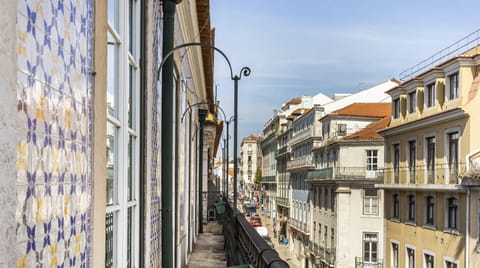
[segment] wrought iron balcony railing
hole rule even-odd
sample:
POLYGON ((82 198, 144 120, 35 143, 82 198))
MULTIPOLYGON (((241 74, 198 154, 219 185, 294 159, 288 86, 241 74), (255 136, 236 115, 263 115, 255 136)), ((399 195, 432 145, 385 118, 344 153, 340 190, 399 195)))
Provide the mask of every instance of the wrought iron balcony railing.
POLYGON ((355 268, 373 268, 377 267, 379 268, 383 267, 383 259, 376 258, 372 258, 369 260, 367 260, 361 257, 355 257, 355 268))
POLYGON ((313 159, 311 155, 306 155, 308 156, 305 156, 297 158, 287 161, 287 168, 286 166, 287 171, 298 169, 307 169, 314 168, 315 166, 313 159))
POLYGON ((330 168, 325 168, 308 171, 307 175, 307 179, 319 180, 330 179, 336 179, 340 180, 345 179, 362 179, 383 180, 384 176, 384 170, 382 169, 370 170, 365 167, 328 167, 330 168))
POLYGON ((385 178, 384 182, 387 184, 455 184, 459 183, 459 177, 465 170, 465 163, 457 163, 455 164, 439 164, 432 166, 418 165, 410 167, 401 166, 397 168, 391 168, 385 169, 385 178))

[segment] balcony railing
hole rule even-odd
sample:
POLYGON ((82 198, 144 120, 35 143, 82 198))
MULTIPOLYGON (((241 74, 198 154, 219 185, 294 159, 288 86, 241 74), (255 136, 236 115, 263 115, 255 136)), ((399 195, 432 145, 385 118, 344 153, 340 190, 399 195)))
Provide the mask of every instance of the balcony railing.
POLYGON ((308 247, 315 259, 315 263, 317 264, 324 263, 329 265, 333 265, 335 261, 335 256, 336 252, 335 248, 325 248, 321 246, 318 245, 312 241, 309 241, 308 247))
POLYGON ((388 184, 457 184, 459 176, 465 171, 465 163, 459 163, 455 164, 438 164, 434 166, 424 166, 404 167, 385 169, 385 183, 388 184))
POLYGON ((308 171, 307 175, 307 179, 323 180, 326 179, 363 179, 382 180, 384 176, 384 169, 370 170, 365 167, 328 167, 330 168, 325 168, 308 171))
POLYGON ((295 144, 304 140, 310 137, 313 137, 314 131, 313 127, 305 129, 304 130, 293 134, 289 141, 290 144, 295 144))
POLYGON ((306 156, 287 161, 287 165, 286 169, 288 170, 299 169, 303 169, 314 168, 315 166, 313 159, 311 155, 308 155, 306 156))
POLYGON ((262 148, 271 142, 276 136, 276 132, 273 132, 271 133, 265 138, 260 142, 260 144, 262 148))
POLYGON ((292 226, 298 230, 306 234, 309 234, 310 230, 309 229, 309 224, 298 220, 296 219, 290 218, 289 221, 292 226))
POLYGON ((256 230, 251 226, 243 215, 237 211, 236 217, 233 216, 233 210, 230 204, 226 203, 224 212, 220 218, 223 224, 224 237, 227 259, 227 265, 230 266, 245 264, 249 264, 255 267, 265 268, 269 267, 274 268, 285 268, 289 267, 288 263, 281 259, 276 251, 268 245, 266 241, 262 238, 256 230))
POLYGON ((284 146, 280 148, 277 151, 276 157, 278 157, 288 153, 291 153, 291 147, 289 146, 284 146))
POLYGON ((370 261, 366 261, 361 257, 355 257, 355 268, 379 268, 383 267, 383 259, 373 259, 370 261))
POLYGON ((285 207, 289 207, 289 200, 288 198, 280 197, 277 196, 276 201, 277 201, 277 205, 280 205, 285 207))
POLYGON ((274 183, 275 181, 275 176, 265 176, 261 178, 261 182, 264 183, 274 183))

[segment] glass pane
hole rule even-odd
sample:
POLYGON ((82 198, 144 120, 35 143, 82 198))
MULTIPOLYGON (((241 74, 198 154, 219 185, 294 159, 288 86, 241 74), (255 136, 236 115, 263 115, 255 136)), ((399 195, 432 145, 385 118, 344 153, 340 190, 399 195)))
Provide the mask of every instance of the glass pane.
POLYGON ((133 208, 129 206, 128 210, 128 214, 127 233, 127 267, 133 267, 132 263, 133 249, 133 244, 132 246, 133 241, 134 241, 132 236, 133 234, 132 230, 133 228, 133 217, 132 219, 133 214, 132 212, 133 208))
POLYGON ((118 115, 117 114, 118 96, 118 73, 117 69, 118 61, 118 46, 115 41, 111 33, 109 31, 107 39, 108 44, 107 53, 107 114, 114 116, 118 115))
POLYGON ((135 23, 136 21, 134 15, 135 17, 135 0, 129 0, 129 50, 132 55, 134 55, 134 51, 135 29, 135 23))
POLYGON ((107 127, 106 154, 106 189, 107 205, 113 204, 117 199, 115 190, 117 183, 115 179, 116 175, 117 155, 117 148, 116 127, 111 123, 107 123, 107 127))
POLYGON ((119 14, 118 4, 118 0, 108 0, 108 20, 109 24, 115 28, 118 32, 118 20, 119 14))
POLYGON ((107 213, 106 216, 106 233, 105 254, 105 267, 107 268, 114 267, 114 259, 115 233, 114 235, 115 230, 114 221, 115 223, 114 217, 114 213, 107 213))
POLYGON ((128 117, 128 126, 133 129, 133 112, 135 108, 134 103, 134 97, 133 95, 135 83, 135 73, 134 75, 135 70, 132 65, 129 65, 129 88, 127 92, 128 96, 127 97, 128 105, 127 109, 128 117))
POLYGON ((130 134, 129 136, 128 153, 127 165, 128 179, 128 190, 127 195, 128 201, 132 201, 134 198, 134 193, 133 176, 133 170, 132 166, 133 160, 133 142, 134 142, 133 138, 130 134))

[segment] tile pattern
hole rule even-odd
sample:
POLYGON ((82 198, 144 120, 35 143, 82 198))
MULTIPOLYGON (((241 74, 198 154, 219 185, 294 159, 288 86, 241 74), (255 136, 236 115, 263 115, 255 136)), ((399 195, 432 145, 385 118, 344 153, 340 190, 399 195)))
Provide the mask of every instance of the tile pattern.
POLYGON ((150 189, 150 262, 150 267, 161 267, 161 254, 162 250, 161 245, 161 216, 160 212, 161 204, 161 199, 160 162, 161 160, 159 156, 160 149, 160 140, 161 122, 161 84, 157 72, 157 66, 161 60, 162 54, 161 42, 162 36, 162 8, 160 0, 155 0, 153 4, 153 26, 152 65, 152 98, 153 102, 152 109, 152 139, 151 141, 152 155, 150 167, 151 172, 150 185, 145 189, 150 189))
POLYGON ((17 65, 17 119, 18 123, 17 152, 17 209, 16 213, 17 229, 17 267, 90 267, 92 176, 91 166, 92 156, 92 107, 91 103, 92 87, 92 0, 18 0, 17 19, 17 65))

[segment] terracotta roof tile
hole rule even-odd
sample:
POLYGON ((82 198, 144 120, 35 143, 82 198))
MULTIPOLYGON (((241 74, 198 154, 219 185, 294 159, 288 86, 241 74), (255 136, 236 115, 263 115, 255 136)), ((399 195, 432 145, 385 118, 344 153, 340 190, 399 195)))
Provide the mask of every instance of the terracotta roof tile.
POLYGON ((391 103, 354 103, 350 105, 332 112, 331 115, 338 115, 355 116, 378 117, 383 117, 391 114, 391 103))
POLYGON ((377 132, 387 127, 390 123, 391 119, 391 115, 388 115, 379 120, 372 123, 368 125, 364 128, 360 130, 355 133, 343 138, 343 140, 351 141, 352 140, 371 140, 382 139, 381 135, 377 132))

